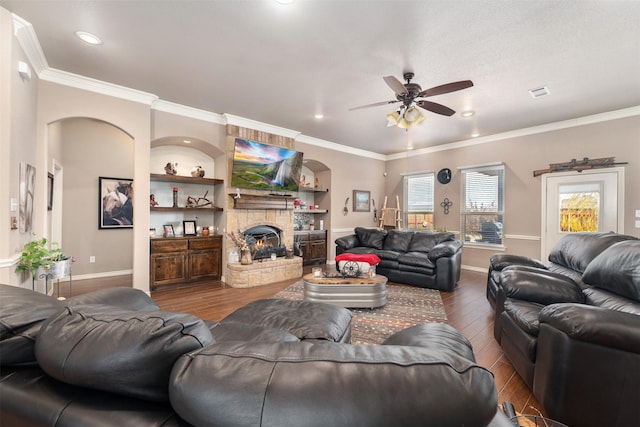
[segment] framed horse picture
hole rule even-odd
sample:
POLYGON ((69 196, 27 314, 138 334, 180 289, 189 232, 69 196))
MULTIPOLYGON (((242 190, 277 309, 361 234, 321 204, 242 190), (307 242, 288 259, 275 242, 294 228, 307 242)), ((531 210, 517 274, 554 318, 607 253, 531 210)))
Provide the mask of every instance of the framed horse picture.
POLYGON ((133 180, 124 178, 99 177, 98 193, 99 213, 99 229, 124 229, 133 227, 133 180))

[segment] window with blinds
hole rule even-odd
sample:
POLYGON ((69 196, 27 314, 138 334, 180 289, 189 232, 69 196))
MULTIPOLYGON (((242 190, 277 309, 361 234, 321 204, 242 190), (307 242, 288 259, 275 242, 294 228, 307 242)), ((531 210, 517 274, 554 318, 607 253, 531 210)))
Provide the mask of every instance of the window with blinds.
POLYGON ((434 173, 427 173, 423 174, 409 175, 404 177, 404 196, 405 203, 404 210, 404 219, 407 229, 422 230, 432 230, 434 218, 434 173))
POLYGON ((504 164, 472 168, 461 169, 463 188, 461 194, 461 230, 465 242, 491 244, 502 244, 503 240, 504 180, 504 164))

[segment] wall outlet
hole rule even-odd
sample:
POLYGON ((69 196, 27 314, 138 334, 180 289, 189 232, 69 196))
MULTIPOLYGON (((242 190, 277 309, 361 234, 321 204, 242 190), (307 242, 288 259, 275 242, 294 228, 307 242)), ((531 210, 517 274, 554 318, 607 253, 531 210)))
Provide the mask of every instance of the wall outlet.
POLYGON ((96 259, 95 260, 95 256, 90 256, 89 258, 89 262, 91 263, 95 263, 96 259))

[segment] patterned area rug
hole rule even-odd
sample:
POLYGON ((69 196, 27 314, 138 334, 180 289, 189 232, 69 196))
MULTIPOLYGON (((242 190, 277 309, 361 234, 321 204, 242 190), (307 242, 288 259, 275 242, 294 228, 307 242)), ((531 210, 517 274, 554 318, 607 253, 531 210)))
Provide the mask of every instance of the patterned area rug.
MULTIPOLYGON (((439 291, 431 289, 421 288, 405 285, 389 283, 387 287, 387 304, 383 307, 371 309, 363 308, 357 308, 349 309, 353 312, 352 327, 352 343, 363 344, 378 344, 394 333, 417 324, 432 322, 447 323, 447 317, 439 291)), ((303 300, 303 282, 299 281, 274 295, 274 298, 297 300, 303 300)))

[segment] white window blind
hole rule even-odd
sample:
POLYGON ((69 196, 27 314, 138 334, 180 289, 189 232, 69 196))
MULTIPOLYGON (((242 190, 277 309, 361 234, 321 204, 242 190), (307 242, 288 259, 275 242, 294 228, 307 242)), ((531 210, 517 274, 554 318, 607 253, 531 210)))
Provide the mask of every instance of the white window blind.
POLYGON ((404 177, 404 198, 405 202, 404 211, 404 222, 407 229, 433 229, 434 193, 434 173, 420 173, 422 174, 408 175, 404 177))
POLYGON ((461 204, 463 208, 461 214, 462 229, 465 242, 503 244, 502 238, 504 201, 504 165, 494 165, 475 168, 467 168, 462 170, 462 197, 461 204))

